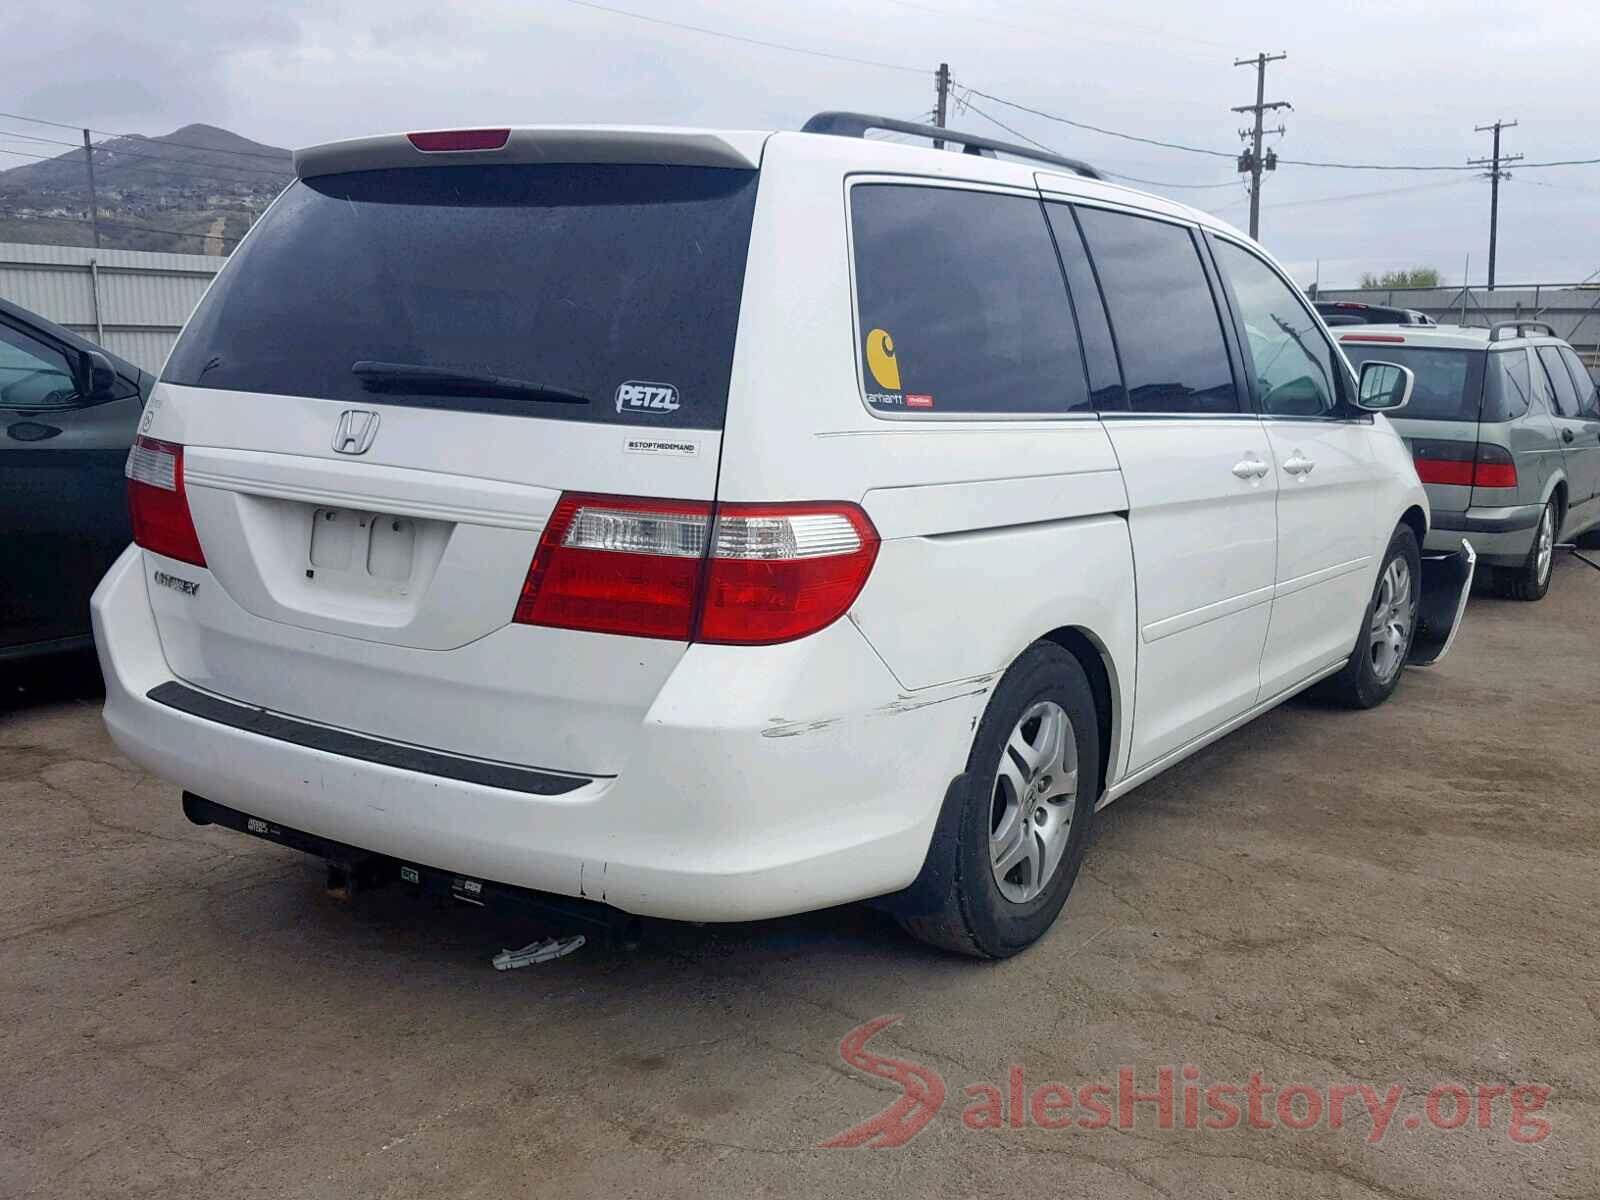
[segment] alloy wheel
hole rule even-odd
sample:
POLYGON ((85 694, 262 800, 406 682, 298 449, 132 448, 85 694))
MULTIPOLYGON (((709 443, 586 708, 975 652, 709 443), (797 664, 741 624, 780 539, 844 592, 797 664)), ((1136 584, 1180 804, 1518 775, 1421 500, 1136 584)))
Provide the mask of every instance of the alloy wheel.
POLYGON ((1379 580, 1369 634, 1369 651, 1374 671, 1380 683, 1387 684, 1399 671, 1408 650, 1416 613, 1416 603, 1409 564, 1405 556, 1396 556, 1388 565, 1379 580))

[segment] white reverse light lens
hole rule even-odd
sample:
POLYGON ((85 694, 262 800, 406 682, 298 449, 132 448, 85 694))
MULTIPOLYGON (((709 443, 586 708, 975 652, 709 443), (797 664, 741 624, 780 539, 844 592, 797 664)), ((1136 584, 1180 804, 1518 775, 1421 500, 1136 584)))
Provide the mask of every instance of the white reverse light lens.
POLYGON ((563 547, 676 557, 699 557, 704 553, 708 521, 706 515, 644 512, 584 506, 575 514, 562 541, 563 547))
POLYGON ((721 559, 767 560, 805 559, 855 553, 863 546, 859 535, 847 517, 838 513, 799 513, 787 515, 721 515, 717 517, 714 557, 721 559))
POLYGON ((176 491, 176 453, 161 443, 139 437, 131 446, 125 466, 125 477, 131 480, 170 491, 176 491))

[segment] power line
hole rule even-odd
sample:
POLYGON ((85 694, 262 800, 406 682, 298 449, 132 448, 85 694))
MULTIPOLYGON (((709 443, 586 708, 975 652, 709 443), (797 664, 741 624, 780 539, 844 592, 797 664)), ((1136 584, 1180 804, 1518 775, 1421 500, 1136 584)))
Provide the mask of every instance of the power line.
MULTIPOLYGON (((199 233, 121 221, 101 219, 102 225, 149 232, 168 234, 174 236, 237 244, 241 238, 218 234, 199 233)), ((85 226, 89 221, 80 217, 61 217, 22 213, 16 211, 0 210, 0 215, 26 221, 47 221, 85 226)))
MULTIPOLYGON (((214 153, 263 158, 275 161, 283 161, 284 155, 263 151, 231 150, 205 146, 195 143, 173 141, 166 138, 159 138, 162 143, 214 153)), ((0 112, 0 117, 63 129, 80 130, 82 126, 11 113, 0 112)), ((90 127, 90 132, 106 137, 140 139, 153 141, 158 139, 130 133, 115 133, 90 127)))
POLYGON ((969 93, 1044 119, 1093 132, 1145 144, 1232 160, 1238 158, 1234 153, 1200 148, 1173 142, 1130 134, 1070 119, 1000 97, 976 88, 966 87, 969 93))
MULTIPOLYGON (((971 89, 960 101, 960 107, 964 110, 969 110, 989 121, 1004 131, 1044 151, 1061 156, 1062 152, 1001 121, 970 102, 971 89)), ((1151 186, 1199 190, 1204 189, 1230 188, 1236 186, 1236 180, 1230 180, 1220 183, 1198 184, 1186 184, 1144 179, 1101 168, 1101 173, 1117 179, 1151 186)))
POLYGON ((766 48, 881 69, 924 75, 924 68, 856 57, 726 32, 715 29, 608 6, 588 0, 563 0, 563 2, 580 7, 653 24, 766 48))

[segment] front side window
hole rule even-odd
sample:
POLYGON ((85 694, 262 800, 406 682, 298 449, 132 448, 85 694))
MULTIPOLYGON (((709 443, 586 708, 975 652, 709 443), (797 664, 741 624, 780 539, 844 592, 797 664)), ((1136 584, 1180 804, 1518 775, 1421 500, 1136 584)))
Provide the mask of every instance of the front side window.
POLYGON ((78 403, 78 386, 66 354, 59 349, 8 324, 0 323, 0 407, 11 409, 43 409, 71 407, 78 403))
POLYGON ((1537 355, 1543 367, 1554 402, 1554 408, 1561 417, 1576 418, 1579 414, 1579 398, 1571 377, 1556 346, 1542 345, 1536 348, 1537 355))
POLYGON ((1081 225, 1101 286, 1122 366, 1129 407, 1134 412, 1194 415, 1237 413, 1240 407, 1218 309, 1190 229, 1151 218, 1085 207, 1079 210, 1081 225))
POLYGON ((1259 258, 1233 243, 1219 239, 1215 243, 1218 261, 1232 288, 1246 333, 1247 353, 1264 412, 1271 415, 1316 417, 1334 413, 1341 395, 1338 360, 1309 311, 1285 282, 1259 258))
POLYGON ((1085 369, 1066 288, 1039 202, 1031 198, 927 186, 860 184, 850 191, 858 310, 858 349, 867 405, 877 413, 1058 414, 1090 407, 1085 369))

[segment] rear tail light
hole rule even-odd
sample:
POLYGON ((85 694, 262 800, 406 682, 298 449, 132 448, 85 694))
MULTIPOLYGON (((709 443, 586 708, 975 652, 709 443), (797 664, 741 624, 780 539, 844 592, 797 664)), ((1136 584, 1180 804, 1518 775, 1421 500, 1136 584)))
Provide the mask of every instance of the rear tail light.
POLYGON ((1491 488, 1516 488, 1518 483, 1515 461, 1508 450, 1491 444, 1459 442, 1437 439, 1418 439, 1412 443, 1414 463, 1419 479, 1424 483, 1491 488))
POLYGON ((408 140, 417 150, 430 153, 495 150, 502 149, 508 143, 510 130, 506 128, 494 129, 454 130, 415 132, 406 135, 408 140))
POLYGON ((1518 476, 1514 458, 1508 450, 1496 445, 1480 443, 1477 449, 1473 473, 1473 486, 1479 488, 1517 488, 1518 476))
POLYGON ((183 446, 139 435, 130 449, 125 468, 129 509, 134 542, 144 549, 198 566, 206 565, 187 502, 183 474, 183 446))
POLYGON ((520 623, 647 637, 732 644, 769 644, 797 639, 826 627, 849 609, 870 574, 880 540, 864 512, 851 503, 712 504, 569 493, 561 498, 543 534, 513 619, 520 623))

